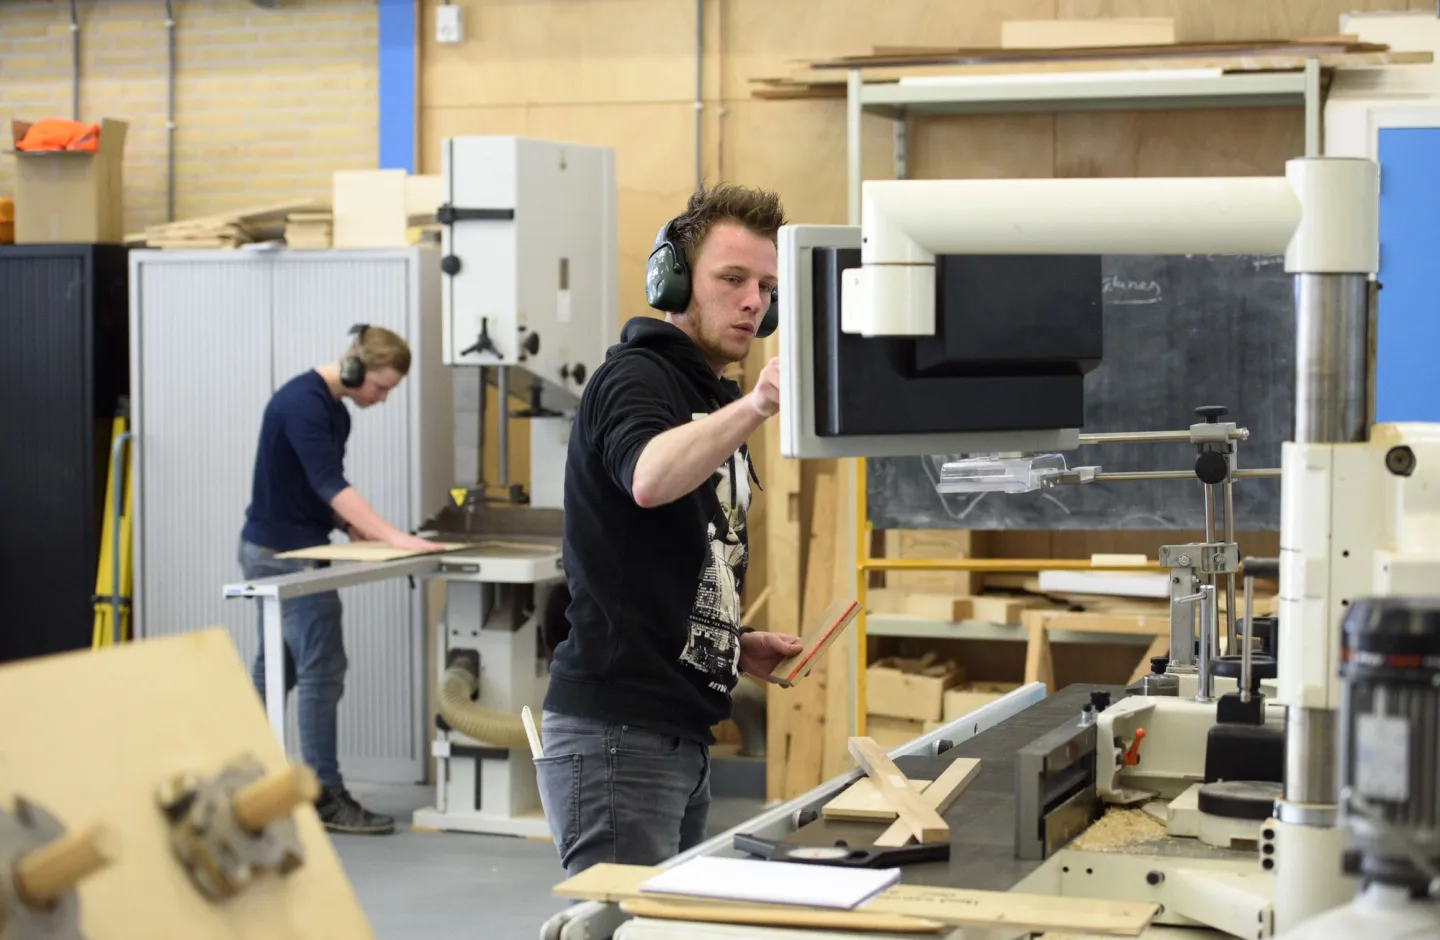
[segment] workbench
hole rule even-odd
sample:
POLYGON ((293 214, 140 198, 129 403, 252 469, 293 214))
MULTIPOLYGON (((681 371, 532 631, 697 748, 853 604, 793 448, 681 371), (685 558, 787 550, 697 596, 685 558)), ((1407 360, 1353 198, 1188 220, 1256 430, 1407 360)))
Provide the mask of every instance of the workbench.
MULTIPOLYGON (((951 829, 952 851, 949 861, 904 865, 901 878, 903 884, 1166 902, 1143 882, 1147 858, 1182 855, 1202 866, 1215 863, 1231 865, 1254 855, 1208 847, 1194 840, 1166 837, 1161 824, 1110 840, 1079 839, 1047 860, 1016 858, 1016 751, 1056 728, 1076 722, 1092 691, 1106 689, 1116 701, 1125 693, 1121 687, 1074 684, 1046 698, 1043 685, 1032 683, 888 753, 909 779, 935 779, 956 758, 979 758, 981 771, 943 815, 951 829), (1139 885, 1116 896, 1114 876, 1139 885), (1085 867, 1062 864, 1067 853, 1085 867), (940 741, 951 745, 939 751, 940 741)), ((733 848, 734 835, 745 834, 812 845, 831 845, 838 839, 868 845, 884 826, 822 819, 819 809, 862 775, 857 768, 788 803, 770 810, 659 866, 667 868, 700 856, 749 857, 733 848)), ((663 938, 802 937, 812 940, 857 936, 852 932, 778 930, 625 918, 616 905, 588 902, 562 911, 543 926, 540 940, 659 940, 663 938)), ((1210 931, 1153 926, 1143 935, 1148 940, 1181 937, 1192 940, 1223 936, 1210 931)), ((1027 935, 1003 931, 980 933, 957 928, 948 938, 1003 940, 1027 935)))

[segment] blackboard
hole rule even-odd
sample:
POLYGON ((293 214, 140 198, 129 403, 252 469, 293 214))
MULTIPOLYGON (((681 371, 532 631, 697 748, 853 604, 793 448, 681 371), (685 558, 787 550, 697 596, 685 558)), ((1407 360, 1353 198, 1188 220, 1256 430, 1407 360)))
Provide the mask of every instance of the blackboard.
MULTIPOLYGON (((1250 438, 1239 445, 1240 468, 1279 468, 1282 443, 1293 435, 1295 343, 1292 276, 1285 272, 1282 256, 1106 256, 1102 262, 1104 361, 1085 378, 1085 432, 1181 430, 1196 422, 1195 406, 1225 405, 1227 418, 1250 430, 1250 438)), ((939 494, 935 488, 941 466, 956 454, 867 459, 867 517, 876 529, 1204 529, 1202 486, 1196 479, 1068 485, 1026 494, 939 494)), ((1087 445, 1066 453, 1066 466, 1098 466, 1104 471, 1192 470, 1196 450, 1188 443, 1087 445)), ((1237 531, 1266 531, 1279 529, 1280 480, 1272 478, 1236 480, 1233 492, 1237 531)))

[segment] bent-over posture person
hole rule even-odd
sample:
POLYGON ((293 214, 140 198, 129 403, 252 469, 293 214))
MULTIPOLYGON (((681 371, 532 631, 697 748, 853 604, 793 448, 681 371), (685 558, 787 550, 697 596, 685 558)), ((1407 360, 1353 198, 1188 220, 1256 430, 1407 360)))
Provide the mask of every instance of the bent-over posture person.
MULTIPOLYGON (((320 365, 290 379, 274 393, 265 410, 255 460, 252 493, 239 543, 239 563, 247 580, 300 572, 313 562, 277 558, 276 554, 326 544, 332 531, 339 528, 355 540, 378 540, 397 548, 424 551, 441 547, 401 531, 382 518, 346 479, 343 464, 352 421, 346 400, 362 410, 383 402, 408 373, 412 357, 406 341, 388 329, 361 325, 352 330, 353 341, 341 360, 320 365)), ((337 760, 337 714, 348 664, 342 636, 342 607, 338 592, 331 591, 285 600, 282 605, 286 693, 298 686, 297 715, 304 761, 314 770, 323 789, 315 807, 328 831, 347 833, 391 833, 394 819, 367 811, 347 792, 337 760)), ((261 629, 261 646, 252 670, 254 683, 263 697, 265 654, 261 629)))

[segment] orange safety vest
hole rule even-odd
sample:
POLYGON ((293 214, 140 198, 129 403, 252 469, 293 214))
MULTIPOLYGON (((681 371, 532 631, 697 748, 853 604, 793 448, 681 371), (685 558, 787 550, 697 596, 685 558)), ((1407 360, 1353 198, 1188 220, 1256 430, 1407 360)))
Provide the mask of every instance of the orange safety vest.
POLYGON ((65 119, 47 118, 32 123, 15 146, 17 150, 27 152, 73 151, 95 153, 98 148, 99 126, 65 119))

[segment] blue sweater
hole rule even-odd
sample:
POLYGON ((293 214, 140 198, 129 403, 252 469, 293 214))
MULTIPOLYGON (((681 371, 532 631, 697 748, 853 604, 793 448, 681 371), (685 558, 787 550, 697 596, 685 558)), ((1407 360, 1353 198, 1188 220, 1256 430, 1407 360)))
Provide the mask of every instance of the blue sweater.
POLYGON ((330 503, 348 484, 342 467, 351 424, 350 414, 343 402, 335 399, 322 377, 312 369, 291 379, 274 394, 265 409, 255 461, 251 500, 241 536, 248 542, 279 552, 325 544, 339 520, 330 503))

